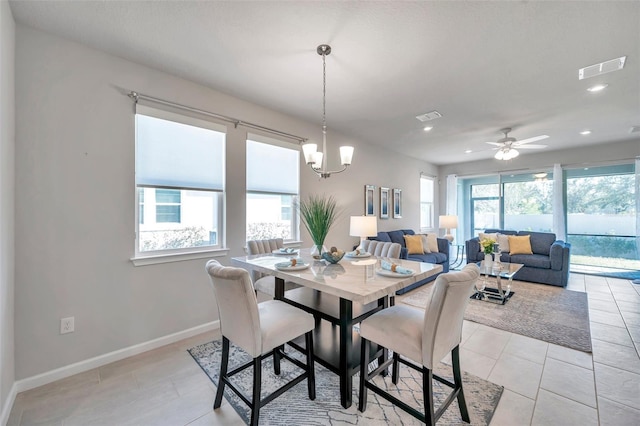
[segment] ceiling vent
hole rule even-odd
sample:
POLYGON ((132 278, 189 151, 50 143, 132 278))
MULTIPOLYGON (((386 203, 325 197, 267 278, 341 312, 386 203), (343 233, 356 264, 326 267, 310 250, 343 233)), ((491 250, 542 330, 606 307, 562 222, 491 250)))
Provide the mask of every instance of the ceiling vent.
POLYGON ((629 133, 639 133, 640 131, 640 126, 632 126, 629 131, 629 133))
POLYGON ((623 68, 626 60, 626 56, 618 58, 583 68, 579 69, 579 80, 580 80, 597 76, 607 73, 620 70, 623 68))
POLYGON ((434 119, 442 117, 443 116, 439 112, 434 110, 435 111, 428 112, 424 114, 416 116, 417 119, 422 122, 430 121, 434 119))

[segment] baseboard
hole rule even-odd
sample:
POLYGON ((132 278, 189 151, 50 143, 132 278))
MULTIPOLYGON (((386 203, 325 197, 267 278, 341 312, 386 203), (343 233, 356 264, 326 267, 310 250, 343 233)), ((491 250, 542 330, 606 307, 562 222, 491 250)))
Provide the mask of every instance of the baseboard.
POLYGON ((5 400, 3 405, 2 410, 0 417, 0 425, 6 425, 9 419, 10 413, 16 398, 18 392, 16 383, 14 382, 11 388, 6 400, 5 400))
POLYGON ((34 388, 83 372, 132 356, 206 332, 220 328, 219 320, 205 324, 175 333, 122 349, 72 364, 17 381, 14 385, 16 389, 16 394, 34 388))

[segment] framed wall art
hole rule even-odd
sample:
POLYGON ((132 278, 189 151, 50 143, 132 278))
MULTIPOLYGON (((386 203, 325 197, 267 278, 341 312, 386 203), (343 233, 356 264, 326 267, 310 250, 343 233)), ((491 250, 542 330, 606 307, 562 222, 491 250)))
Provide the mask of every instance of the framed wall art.
POLYGON ((401 218, 402 216, 402 190, 400 189, 394 188, 393 191, 393 218, 401 218))
POLYGON ((375 209, 374 198, 375 186, 371 185, 365 185, 365 216, 371 216, 375 215, 375 209))
POLYGON ((389 188, 380 187, 380 219, 389 219, 390 197, 389 188))

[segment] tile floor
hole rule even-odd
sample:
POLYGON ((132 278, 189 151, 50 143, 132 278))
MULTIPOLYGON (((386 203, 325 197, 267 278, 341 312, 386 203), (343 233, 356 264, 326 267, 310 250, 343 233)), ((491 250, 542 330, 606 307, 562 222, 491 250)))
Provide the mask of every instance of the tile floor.
MULTIPOLYGON (((587 292, 589 297, 593 355, 577 351, 470 322, 465 322, 461 358, 463 369, 506 388, 490 425, 640 425, 640 285, 634 285, 626 280, 572 274, 568 289, 587 292)), ((211 411, 215 388, 186 351, 189 347, 217 338, 217 333, 212 332, 181 341, 31 390, 18 394, 7 425, 189 425, 194 426, 243 424, 226 400, 219 411, 211 411)))

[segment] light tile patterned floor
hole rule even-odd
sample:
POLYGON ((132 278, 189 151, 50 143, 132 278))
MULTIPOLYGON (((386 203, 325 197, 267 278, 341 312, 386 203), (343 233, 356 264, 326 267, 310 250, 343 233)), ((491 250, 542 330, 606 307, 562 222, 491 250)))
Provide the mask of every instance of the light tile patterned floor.
MULTIPOLYGON (((568 289, 588 292, 592 333, 593 355, 465 321, 461 358, 462 367, 471 373, 504 386, 505 391, 492 421, 492 426, 537 425, 638 425, 640 417, 640 287, 625 280, 572 274, 568 289)), ((22 393, 17 396, 8 425, 167 425, 215 426, 243 424, 226 400, 220 410, 212 411, 215 388, 185 350, 218 337, 217 333, 207 333, 22 393)))

